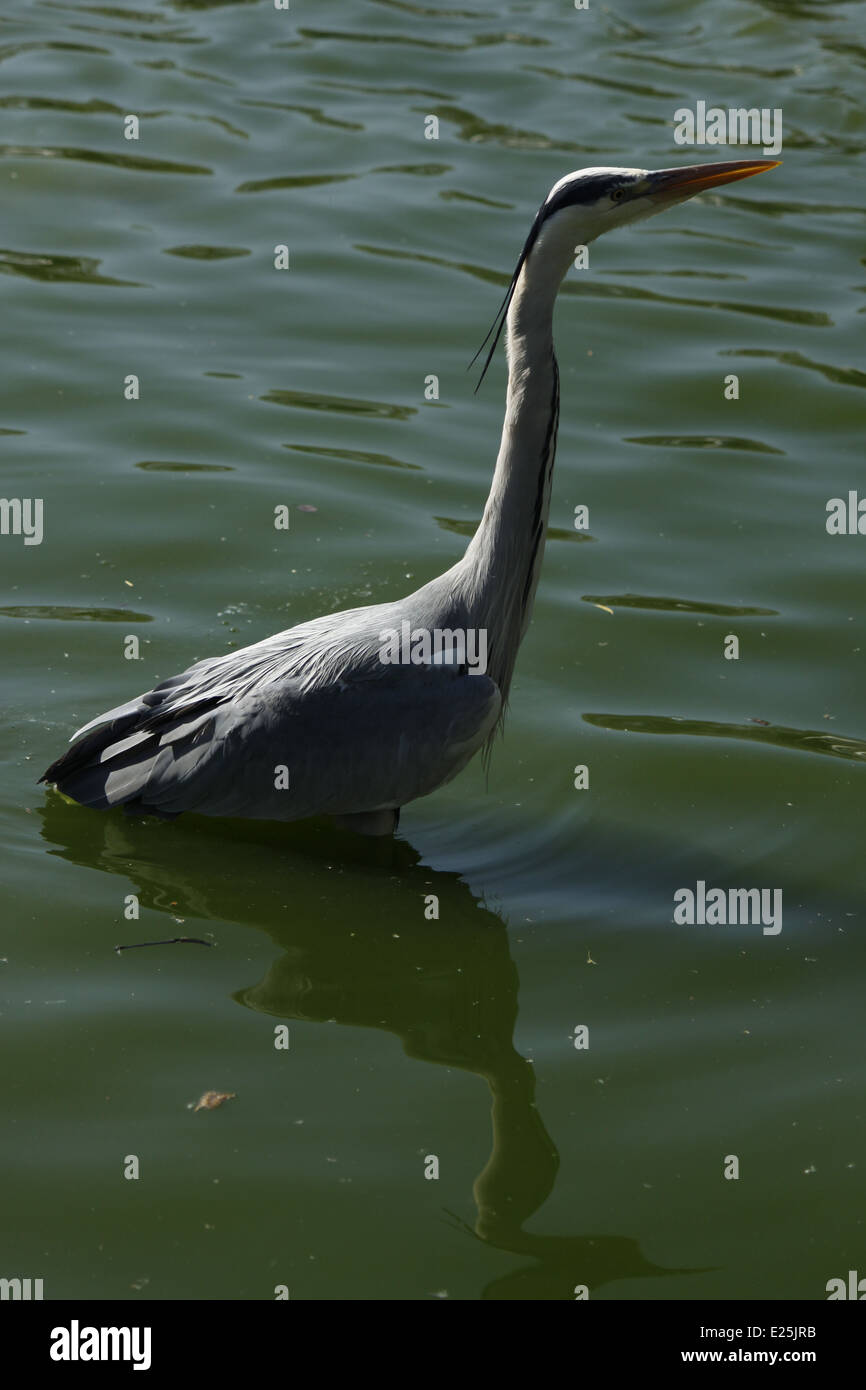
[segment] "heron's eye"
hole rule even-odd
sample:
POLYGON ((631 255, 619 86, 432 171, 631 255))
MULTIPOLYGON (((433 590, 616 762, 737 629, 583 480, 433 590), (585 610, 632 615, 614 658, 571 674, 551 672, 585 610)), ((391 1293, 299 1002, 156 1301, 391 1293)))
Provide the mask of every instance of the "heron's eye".
POLYGON ((616 202, 621 201, 625 194, 625 188, 618 188, 613 191, 610 196, 612 201, 616 202))

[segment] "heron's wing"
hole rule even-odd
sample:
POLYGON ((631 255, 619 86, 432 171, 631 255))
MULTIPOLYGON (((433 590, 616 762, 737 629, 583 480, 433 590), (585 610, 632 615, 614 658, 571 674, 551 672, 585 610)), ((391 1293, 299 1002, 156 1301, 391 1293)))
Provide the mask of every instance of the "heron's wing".
MULTIPOLYGON (((256 689, 286 681, 302 673, 304 681, 315 680, 321 668, 314 657, 328 646, 319 639, 323 623, 321 618, 280 633, 242 649, 200 661, 135 698, 96 717, 72 734, 70 750, 47 769, 40 781, 57 781, 95 760, 102 762, 151 740, 156 732, 168 730, 177 720, 179 729, 190 728, 190 721, 227 702, 235 701, 256 689)), ((350 614, 336 614, 329 619, 332 626, 350 614)), ((348 650, 343 653, 344 663, 352 656, 348 650)))
POLYGON ((249 680, 239 671, 232 685, 224 658, 194 668, 135 701, 112 711, 81 731, 80 739, 44 775, 74 799, 99 808, 125 803, 132 809, 172 816, 188 810, 208 815, 290 820, 318 814, 344 815, 402 806, 452 778, 481 746, 498 719, 501 701, 498 688, 487 676, 448 664, 424 666, 355 662, 353 675, 311 685, 305 678, 271 671, 267 679, 249 680))

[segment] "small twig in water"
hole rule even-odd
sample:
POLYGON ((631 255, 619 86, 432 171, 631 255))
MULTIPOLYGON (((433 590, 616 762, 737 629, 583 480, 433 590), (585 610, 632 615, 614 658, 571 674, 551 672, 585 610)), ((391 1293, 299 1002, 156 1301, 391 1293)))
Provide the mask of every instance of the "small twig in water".
POLYGON ((452 1219, 443 1222, 451 1228, 468 1236, 477 1241, 480 1239, 475 1230, 459 1216, 446 1208, 443 1208, 447 1216, 452 1219))
POLYGON ((185 943, 200 944, 204 946, 213 946, 213 942, 198 938, 188 937, 177 937, 169 939, 154 941, 147 941, 139 943, 132 943, 116 945, 114 948, 116 953, 128 949, 134 949, 139 947, 156 946, 180 943, 185 943))

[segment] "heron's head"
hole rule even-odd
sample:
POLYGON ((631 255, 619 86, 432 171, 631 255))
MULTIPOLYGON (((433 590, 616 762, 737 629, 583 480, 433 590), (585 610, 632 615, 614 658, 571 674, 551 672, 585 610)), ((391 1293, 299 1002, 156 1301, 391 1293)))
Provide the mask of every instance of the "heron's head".
POLYGON ((525 243, 495 326, 494 346, 501 331, 524 267, 539 291, 545 286, 554 292, 573 261, 577 249, 609 231, 674 207, 695 195, 776 167, 781 161, 754 158, 652 171, 632 168, 592 167, 569 173, 554 185, 539 209, 525 243))
POLYGON ((584 245, 608 231, 658 213, 677 205, 697 194, 733 181, 743 179, 777 166, 778 160, 745 160, 695 165, 657 171, 607 167, 590 168, 570 173, 556 183, 542 204, 536 219, 533 242, 561 237, 571 246, 577 236, 584 245))

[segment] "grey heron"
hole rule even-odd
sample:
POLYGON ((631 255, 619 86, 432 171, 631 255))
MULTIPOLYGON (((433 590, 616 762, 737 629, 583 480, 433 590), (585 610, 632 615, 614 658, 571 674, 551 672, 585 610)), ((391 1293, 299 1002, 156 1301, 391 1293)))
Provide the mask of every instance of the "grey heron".
POLYGON ((401 807, 449 782, 494 735, 503 718, 518 649, 530 621, 544 550, 559 413, 559 381, 552 334, 554 301, 576 251, 610 230, 665 210, 703 191, 774 168, 780 161, 751 159, 652 171, 599 166, 570 173, 554 185, 535 217, 496 320, 482 348, 490 341, 482 377, 505 327, 508 373, 505 415, 492 484, 480 524, 461 559, 446 572, 401 600, 325 615, 228 654, 204 659, 145 693, 87 723, 42 777, 82 805, 103 810, 123 804, 128 811, 171 818, 187 811, 212 816, 291 821, 324 814, 363 834, 384 835, 395 830, 401 807), (484 634, 485 661, 469 665, 466 634, 484 634), (396 651, 386 634, 409 634, 396 651))

